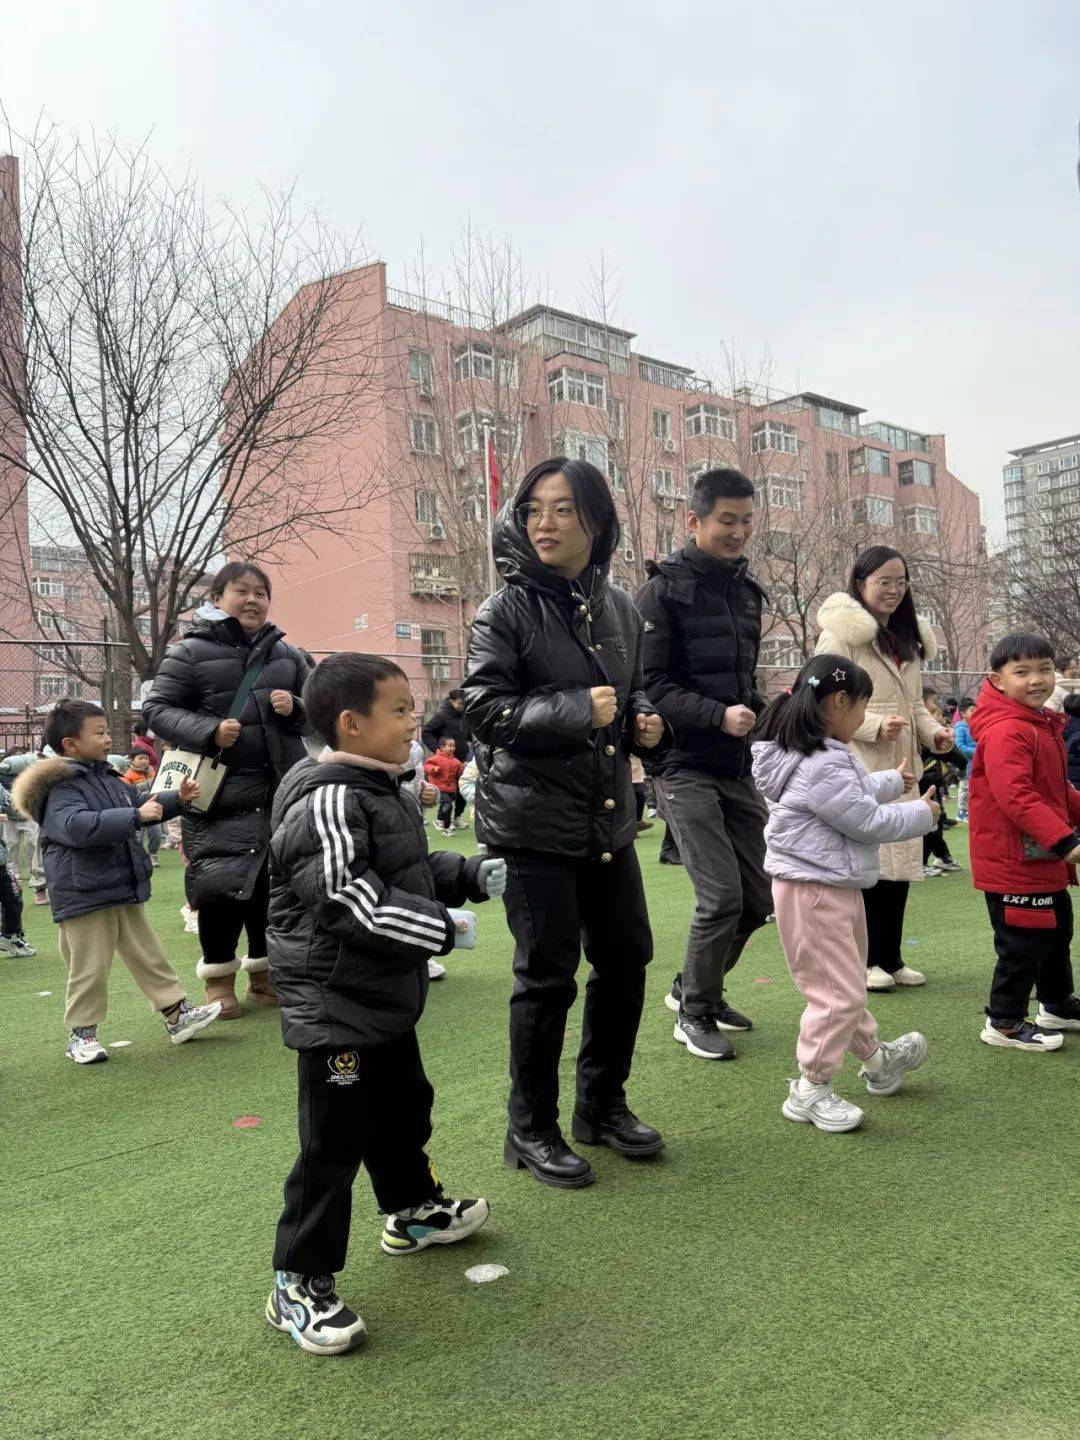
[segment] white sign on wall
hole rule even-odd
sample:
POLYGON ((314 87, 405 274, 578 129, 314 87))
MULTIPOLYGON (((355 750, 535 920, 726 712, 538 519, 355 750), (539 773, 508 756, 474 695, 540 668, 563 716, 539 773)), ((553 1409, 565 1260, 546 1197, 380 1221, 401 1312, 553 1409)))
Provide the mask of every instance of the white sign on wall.
POLYGON ((366 631, 368 628, 368 615, 365 613, 354 619, 354 631, 366 631))

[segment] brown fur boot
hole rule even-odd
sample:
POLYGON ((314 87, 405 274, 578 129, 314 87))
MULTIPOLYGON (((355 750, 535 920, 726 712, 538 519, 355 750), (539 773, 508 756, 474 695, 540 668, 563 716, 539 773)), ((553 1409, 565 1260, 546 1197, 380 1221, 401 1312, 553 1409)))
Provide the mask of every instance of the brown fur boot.
POLYGON ((241 964, 248 977, 247 1000, 259 1005, 280 1007, 280 999, 269 978, 268 971, 269 960, 259 957, 245 957, 241 964))
POLYGON ((208 964, 200 958, 197 968, 197 973, 206 983, 206 1003, 221 1002, 222 1008, 219 1019, 239 1018, 242 1008, 235 993, 236 972, 240 969, 240 961, 235 961, 229 964, 208 964))

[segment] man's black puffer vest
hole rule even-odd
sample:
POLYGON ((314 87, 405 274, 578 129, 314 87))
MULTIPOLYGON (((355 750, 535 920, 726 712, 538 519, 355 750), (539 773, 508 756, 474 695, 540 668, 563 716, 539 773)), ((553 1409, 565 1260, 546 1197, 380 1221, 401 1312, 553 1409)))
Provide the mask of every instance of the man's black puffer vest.
POLYGON ((721 728, 725 709, 739 703, 760 712, 765 703, 757 688, 756 674, 761 640, 762 608, 767 596, 743 558, 737 561, 716 560, 706 555, 692 541, 665 561, 647 565, 649 577, 637 596, 637 604, 645 623, 643 658, 646 696, 674 730, 674 745, 657 759, 659 772, 690 768, 725 777, 742 777, 750 772, 749 740, 728 736, 721 728))

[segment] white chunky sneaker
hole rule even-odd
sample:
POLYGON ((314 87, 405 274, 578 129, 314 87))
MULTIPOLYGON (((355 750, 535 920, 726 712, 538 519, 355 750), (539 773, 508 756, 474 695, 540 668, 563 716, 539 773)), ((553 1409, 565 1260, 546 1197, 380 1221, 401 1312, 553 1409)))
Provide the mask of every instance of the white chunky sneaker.
POLYGON ((434 1244, 445 1245, 467 1238, 481 1227, 489 1217, 490 1209, 488 1201, 482 1198, 457 1200, 443 1197, 402 1212, 388 1215, 380 1242, 381 1249, 387 1254, 396 1256, 416 1252, 434 1244))
POLYGON ((1046 1030, 1057 1031, 1080 1031, 1080 1000, 1075 995, 1049 1009, 1044 1004, 1040 1003, 1036 1017, 1036 1025, 1046 1030))
POLYGON ((362 1318, 342 1303, 336 1294, 333 1275, 305 1276, 292 1272, 276 1271, 275 1285, 268 1299, 265 1316, 270 1325, 288 1334, 299 1347, 310 1353, 323 1355, 340 1354, 355 1348, 365 1340, 368 1331, 362 1318))
POLYGON ((880 1042, 879 1049, 883 1057, 883 1064, 875 1069, 868 1069, 864 1064, 859 1071, 859 1077, 865 1079, 867 1089, 870 1094, 880 1096, 893 1094, 900 1089, 905 1074, 919 1067, 926 1057, 927 1047, 925 1038, 920 1032, 909 1032, 890 1042, 880 1042))
POLYGON ((887 991, 895 988, 895 980, 892 974, 877 966, 868 967, 866 984, 868 991, 887 991))
POLYGON ((438 961, 429 957, 427 964, 429 981, 437 981, 442 979, 446 973, 446 967, 438 961))
POLYGON ((924 974, 906 965, 905 965, 891 975, 895 985, 912 987, 921 986, 927 982, 924 974))
POLYGON ((1058 1050, 1063 1046, 1064 1036, 1060 1031, 1050 1032, 1024 1019, 1011 1034, 995 1026, 988 1016, 979 1038, 988 1045, 1018 1049, 1036 1053, 1058 1050))
POLYGON ((171 1022, 166 1019, 165 1027, 172 1044, 177 1045, 189 1040, 216 1020, 222 1011, 222 1003, 216 1001, 210 1004, 195 1007, 189 1000, 185 999, 180 1002, 180 1007, 175 1019, 171 1022))
POLYGON ((68 1058, 79 1064, 88 1064, 109 1061, 108 1052, 97 1038, 95 1025, 85 1027, 76 1027, 71 1030, 65 1054, 68 1058))
POLYGON ((789 1085, 789 1095, 782 1107, 782 1114, 790 1120, 800 1123, 810 1123, 820 1130, 829 1133, 847 1132, 858 1128, 864 1120, 864 1112, 857 1106, 842 1099, 826 1084, 816 1085, 808 1096, 801 1094, 799 1080, 790 1080, 789 1085))

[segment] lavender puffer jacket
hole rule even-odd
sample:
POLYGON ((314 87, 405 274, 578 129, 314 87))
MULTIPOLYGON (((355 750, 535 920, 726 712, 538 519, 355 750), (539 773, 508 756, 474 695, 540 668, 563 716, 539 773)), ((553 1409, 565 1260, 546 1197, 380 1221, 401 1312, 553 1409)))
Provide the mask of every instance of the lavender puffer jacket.
POLYGON ((882 844, 915 838, 931 831, 934 821, 928 804, 896 803, 904 792, 904 782, 897 769, 869 774, 845 744, 826 739, 825 748, 807 755, 782 749, 774 742, 757 742, 752 745, 754 781, 768 803, 766 871, 775 878, 816 883, 848 889, 869 889, 879 878, 878 848, 882 844))

